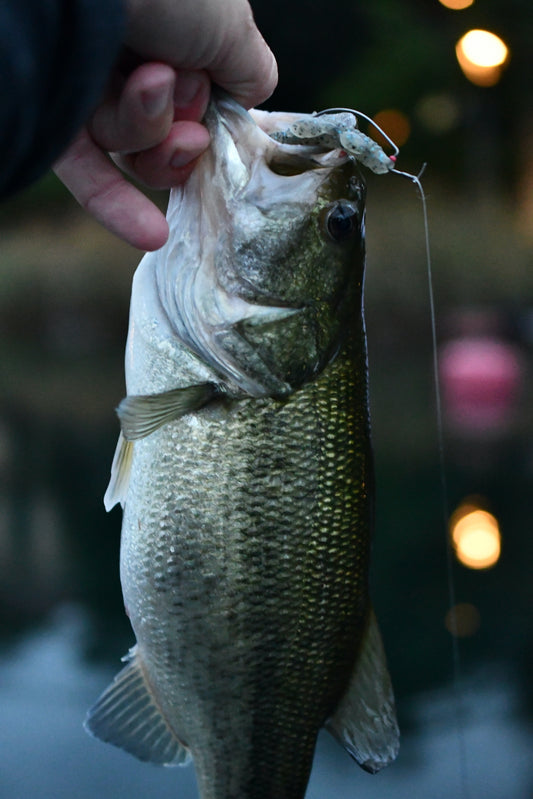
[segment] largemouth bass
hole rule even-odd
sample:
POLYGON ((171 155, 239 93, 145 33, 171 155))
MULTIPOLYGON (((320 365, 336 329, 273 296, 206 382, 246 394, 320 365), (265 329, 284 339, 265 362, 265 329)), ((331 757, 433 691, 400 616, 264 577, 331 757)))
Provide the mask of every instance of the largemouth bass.
POLYGON ((134 277, 126 358, 127 396, 119 408, 122 428, 105 504, 123 503, 121 575, 125 603, 137 640, 127 664, 90 712, 86 724, 91 733, 145 760, 172 766, 194 758, 201 799, 303 799, 319 730, 325 725, 365 770, 375 772, 395 758, 399 743, 393 697, 381 641, 368 597, 368 564, 373 511, 373 478, 368 405, 366 341, 362 306, 365 188, 354 159, 343 150, 275 141, 270 135, 296 116, 256 112, 254 118, 226 96, 212 100, 206 119, 213 143, 184 188, 172 191, 168 214, 171 233, 167 246, 144 257, 134 277))

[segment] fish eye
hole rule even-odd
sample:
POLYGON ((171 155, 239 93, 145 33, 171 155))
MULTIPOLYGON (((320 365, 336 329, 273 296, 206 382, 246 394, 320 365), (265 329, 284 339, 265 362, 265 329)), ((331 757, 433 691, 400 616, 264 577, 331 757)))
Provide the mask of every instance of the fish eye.
POLYGON ((337 242, 342 242, 350 238, 355 231, 359 229, 359 217, 357 209, 352 203, 345 201, 341 201, 330 207, 326 215, 325 222, 326 229, 330 237, 337 242))

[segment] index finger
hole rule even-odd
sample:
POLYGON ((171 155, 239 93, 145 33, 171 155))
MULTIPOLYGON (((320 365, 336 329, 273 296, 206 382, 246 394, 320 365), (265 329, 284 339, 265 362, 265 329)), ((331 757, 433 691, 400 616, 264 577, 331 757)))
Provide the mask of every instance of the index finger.
POLYGON ((55 173, 71 192, 83 208, 93 215, 104 227, 138 249, 151 251, 160 248, 167 241, 169 229, 164 215, 147 197, 124 178, 116 167, 104 154, 93 141, 87 131, 83 130, 54 166, 55 173))

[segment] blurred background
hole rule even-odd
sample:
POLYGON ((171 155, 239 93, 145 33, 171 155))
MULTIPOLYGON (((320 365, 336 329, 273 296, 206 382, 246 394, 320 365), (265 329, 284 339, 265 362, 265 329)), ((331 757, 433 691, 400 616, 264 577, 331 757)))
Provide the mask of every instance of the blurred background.
MULTIPOLYGON (((365 774, 326 736, 320 738, 308 799, 360 796, 387 798, 531 799, 533 792, 532 502, 533 452, 532 376, 533 324, 533 14, 528 0, 375 0, 371 3, 321 0, 254 0, 255 18, 280 61, 280 86, 266 108, 307 112, 338 105, 356 108, 373 117, 401 148, 398 168, 417 174, 427 161, 423 180, 428 199, 444 427, 445 495, 440 465, 422 208, 416 187, 396 175, 368 176, 366 305, 377 482, 377 527, 373 552, 372 588, 398 700, 403 745, 397 763, 376 777, 365 774)), ((131 278, 140 255, 105 232, 82 213, 52 175, 0 208, 0 701, 0 798, 5 799, 195 797, 193 770, 159 770, 88 738, 80 727, 86 710, 118 669, 120 658, 133 641, 123 610, 118 575, 120 511, 105 514, 102 502, 118 429, 113 410, 123 395, 123 359, 131 278)))

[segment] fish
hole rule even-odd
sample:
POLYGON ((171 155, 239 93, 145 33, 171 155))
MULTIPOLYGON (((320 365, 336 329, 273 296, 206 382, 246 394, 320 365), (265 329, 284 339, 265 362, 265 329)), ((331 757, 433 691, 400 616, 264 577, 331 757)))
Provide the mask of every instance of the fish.
POLYGON ((172 190, 168 206, 169 240, 163 248, 144 257, 134 275, 125 362, 127 395, 117 410, 122 425, 105 502, 108 509, 119 501, 123 507, 120 570, 124 602, 136 639, 123 668, 88 713, 86 727, 91 734, 146 761, 169 766, 194 762, 200 799, 304 799, 319 731, 325 727, 366 771, 374 773, 395 760, 400 743, 394 698, 382 641, 369 597, 368 571, 374 512, 374 483, 369 411, 367 351, 363 307, 365 252, 365 184, 356 161, 348 152, 319 143, 287 144, 272 135, 303 115, 261 111, 247 112, 227 95, 215 94, 204 117, 212 142, 185 185, 172 190))

